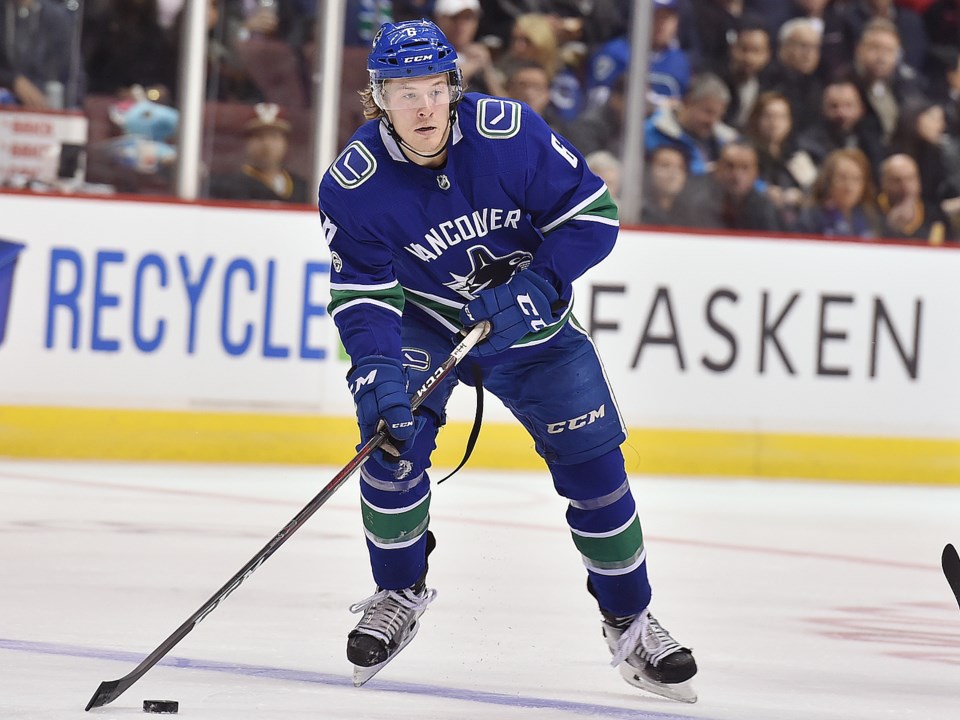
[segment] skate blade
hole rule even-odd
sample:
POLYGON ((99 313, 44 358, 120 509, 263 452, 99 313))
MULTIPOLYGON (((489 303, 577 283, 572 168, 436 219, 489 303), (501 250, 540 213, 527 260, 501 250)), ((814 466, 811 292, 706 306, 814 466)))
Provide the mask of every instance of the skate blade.
POLYGON ((352 680, 355 687, 361 687, 381 670, 393 658, 388 658, 388 660, 373 666, 367 667, 359 666, 355 665, 354 667, 352 680))
POLYGON ((687 703, 696 703, 698 698, 689 680, 684 682, 667 684, 654 681, 648 678, 627 663, 622 663, 620 670, 621 675, 629 684, 648 692, 675 701, 687 703))
POLYGON ((416 635, 419 629, 419 622, 417 621, 407 636, 395 650, 381 663, 371 666, 362 666, 354 665, 354 668, 352 680, 355 687, 360 687, 366 683, 395 658, 412 640, 416 635))

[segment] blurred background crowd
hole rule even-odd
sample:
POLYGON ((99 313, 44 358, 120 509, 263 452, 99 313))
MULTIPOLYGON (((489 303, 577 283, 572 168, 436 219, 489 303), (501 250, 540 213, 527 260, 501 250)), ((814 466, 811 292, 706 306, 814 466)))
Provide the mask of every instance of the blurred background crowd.
MULTIPOLYGON (((644 134, 642 223, 659 226, 914 240, 938 245, 960 238, 960 0, 652 0, 644 134)), ((87 144, 61 157, 60 178, 83 177, 84 187, 103 192, 170 194, 176 139, 180 43, 184 0, 0 0, 0 111, 55 110, 82 113, 88 122, 87 144)), ((338 133, 341 146, 364 120, 358 92, 366 83, 365 56, 380 23, 426 17, 435 20, 458 50, 467 90, 522 99, 581 151, 617 197, 624 190, 621 178, 633 0, 346 0, 338 133)), ((202 196, 227 200, 314 203, 315 190, 310 183, 312 79, 317 57, 316 0, 209 0, 202 196)), ((6 186, 51 189, 34 178, 7 173, 6 186)))

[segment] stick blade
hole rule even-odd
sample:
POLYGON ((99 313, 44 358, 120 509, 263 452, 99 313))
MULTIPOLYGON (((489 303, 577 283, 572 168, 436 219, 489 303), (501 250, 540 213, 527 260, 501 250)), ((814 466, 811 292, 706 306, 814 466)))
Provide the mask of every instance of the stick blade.
POLYGON ((102 706, 111 702, 126 690, 128 686, 121 686, 122 680, 114 680, 112 681, 105 681, 100 684, 93 696, 84 709, 88 711, 93 708, 102 706))
POLYGON ((960 605, 960 556, 954 546, 948 543, 943 550, 941 562, 944 574, 959 605, 960 605))

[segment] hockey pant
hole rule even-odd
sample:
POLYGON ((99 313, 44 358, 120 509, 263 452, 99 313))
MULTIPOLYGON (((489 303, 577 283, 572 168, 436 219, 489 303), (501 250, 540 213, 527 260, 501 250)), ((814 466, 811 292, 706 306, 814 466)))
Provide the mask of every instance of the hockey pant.
MULTIPOLYGON (((380 588, 399 589, 413 585, 424 572, 431 492, 428 470, 439 427, 445 422, 445 404, 458 381, 472 386, 475 367, 481 371, 484 387, 499 398, 533 437, 537 451, 547 462, 557 492, 569 501, 566 517, 575 545, 585 565, 592 589, 602 609, 617 615, 633 615, 647 606, 650 600, 642 532, 625 471, 620 445, 626 438, 625 429, 595 347, 586 332, 570 322, 546 345, 483 359, 466 358, 428 398, 418 411, 427 420, 405 457, 411 464, 401 469, 368 460, 360 470, 363 523, 374 579, 380 588)), ((413 314, 404 314, 404 360, 410 374, 409 389, 417 389, 454 346, 450 338, 413 314)))

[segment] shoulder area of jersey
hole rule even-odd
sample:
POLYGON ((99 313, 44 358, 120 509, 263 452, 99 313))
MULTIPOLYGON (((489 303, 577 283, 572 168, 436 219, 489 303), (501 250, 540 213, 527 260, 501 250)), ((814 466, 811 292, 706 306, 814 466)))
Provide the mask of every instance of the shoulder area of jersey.
POLYGON ((458 111, 461 130, 471 125, 482 138, 497 141, 510 140, 520 135, 522 129, 530 124, 529 118, 534 112, 525 104, 516 100, 473 93, 465 96, 458 111))
POLYGON ((376 175, 377 168, 383 160, 381 155, 382 144, 379 139, 379 121, 370 121, 361 126, 331 164, 321 180, 321 188, 355 190, 362 187, 367 188, 375 183, 368 182, 376 175))

